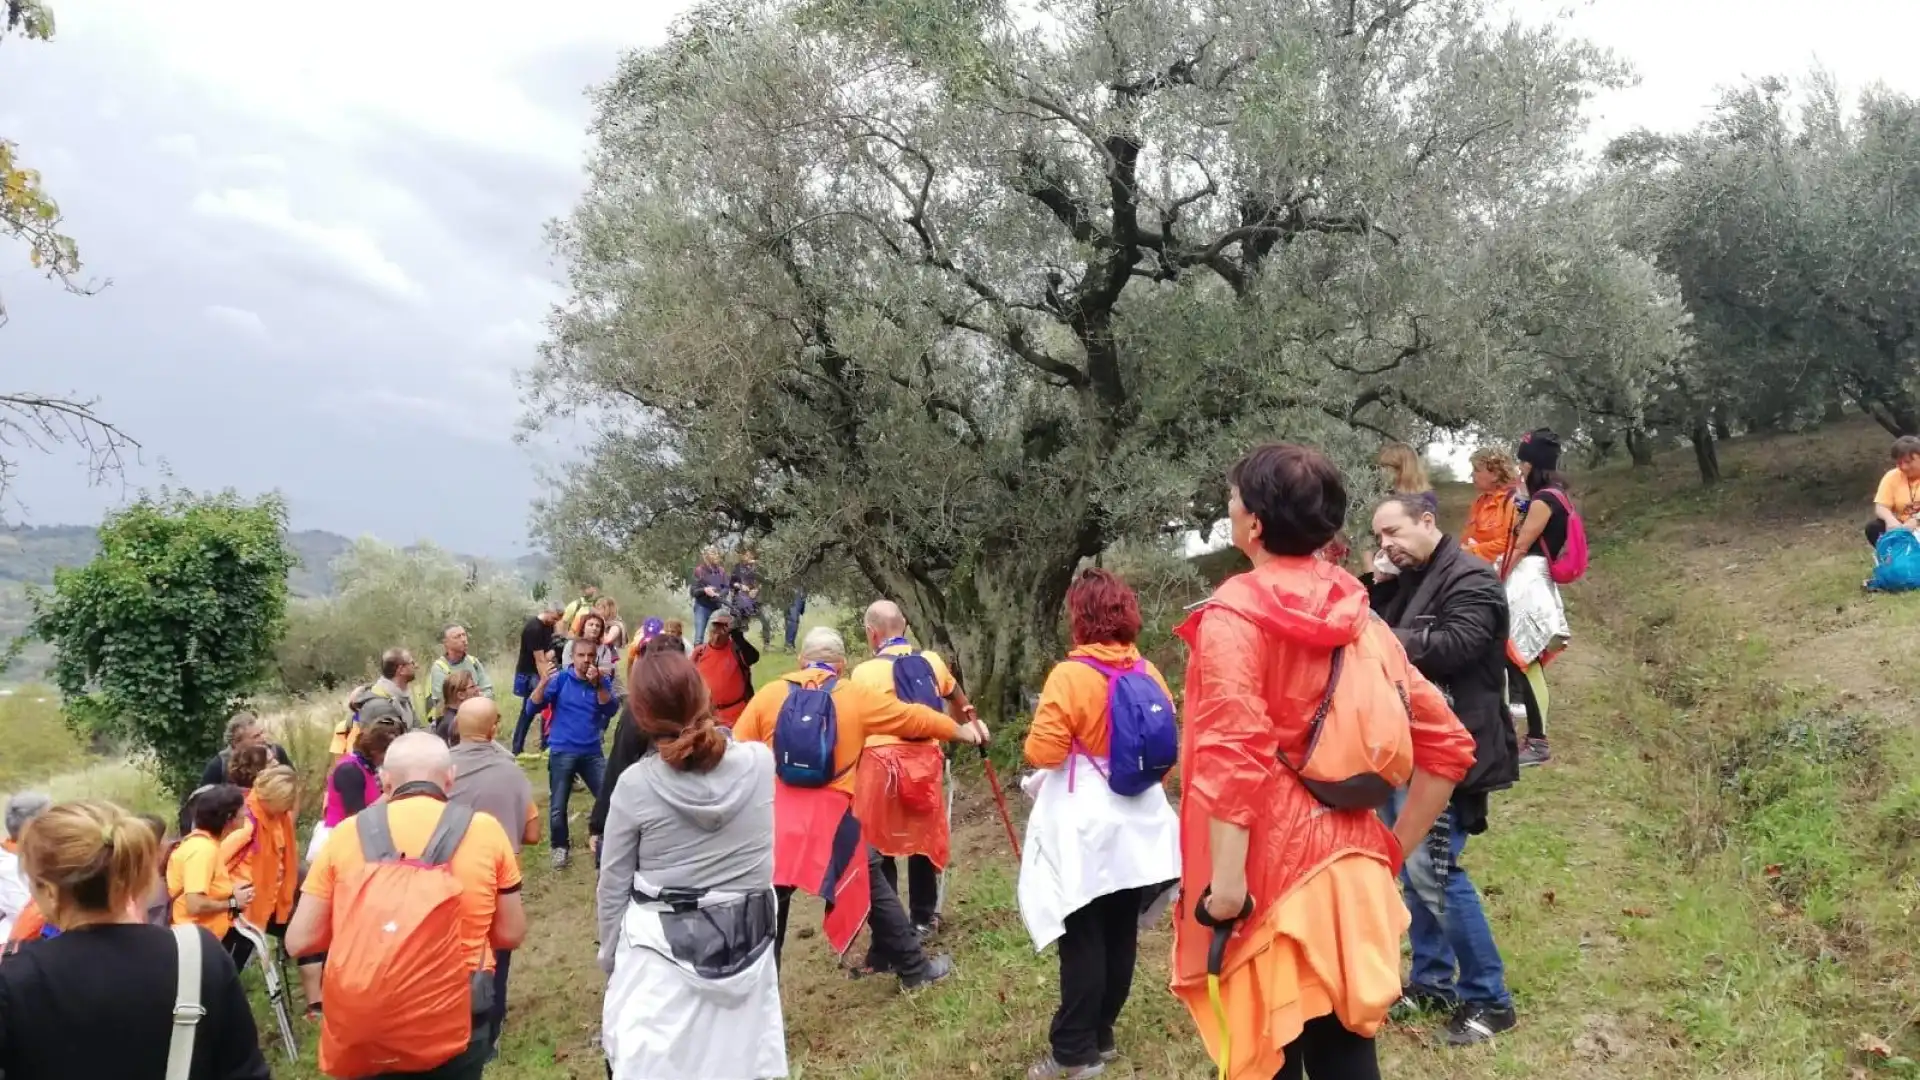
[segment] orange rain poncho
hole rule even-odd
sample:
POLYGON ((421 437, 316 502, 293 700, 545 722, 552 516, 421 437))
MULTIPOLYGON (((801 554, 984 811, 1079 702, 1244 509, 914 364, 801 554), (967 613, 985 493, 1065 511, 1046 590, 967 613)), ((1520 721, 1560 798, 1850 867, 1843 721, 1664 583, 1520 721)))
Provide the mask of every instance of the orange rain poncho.
POLYGON ((1503 557, 1510 547, 1520 522, 1519 500, 1514 488, 1504 488, 1499 491, 1477 495, 1470 509, 1465 528, 1460 532, 1459 543, 1461 549, 1499 568, 1503 557))
POLYGON ((257 791, 247 791, 243 823, 220 842, 220 853, 232 879, 251 883, 255 889, 254 898, 241 914, 251 925, 264 930, 272 923, 286 924, 291 918, 298 878, 297 852, 293 814, 271 814, 262 806, 257 791))
MULTIPOLYGON (((1217 818, 1250 831, 1246 879, 1255 910, 1233 933, 1220 979, 1232 1038, 1231 1080, 1266 1080, 1276 1074, 1306 1021, 1331 1013, 1348 1029, 1370 1037, 1400 993, 1400 940, 1410 920, 1395 877, 1403 857, 1391 832, 1372 811, 1333 811, 1321 805, 1276 758, 1282 749, 1296 762, 1305 756, 1308 724, 1327 686, 1332 649, 1354 642, 1372 619, 1363 586, 1343 569, 1312 557, 1281 558, 1229 580, 1177 631, 1193 650, 1187 671, 1181 816, 1182 904, 1175 923, 1172 990, 1188 1007, 1216 1061, 1221 1037, 1208 1000, 1206 958, 1211 932, 1194 921, 1192 907, 1211 880, 1210 821, 1217 818)), ((1474 744, 1437 689, 1409 665, 1406 670, 1416 768, 1457 783, 1474 761, 1474 744)))

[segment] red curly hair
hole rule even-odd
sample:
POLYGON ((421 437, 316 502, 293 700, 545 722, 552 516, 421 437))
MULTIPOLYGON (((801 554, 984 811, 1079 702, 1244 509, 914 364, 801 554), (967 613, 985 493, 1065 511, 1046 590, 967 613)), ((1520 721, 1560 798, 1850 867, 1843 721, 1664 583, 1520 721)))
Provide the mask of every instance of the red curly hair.
POLYGON ((1095 568, 1083 572, 1069 589, 1066 597, 1073 644, 1079 646, 1098 644, 1134 645, 1143 626, 1136 594, 1120 577, 1106 570, 1095 568))

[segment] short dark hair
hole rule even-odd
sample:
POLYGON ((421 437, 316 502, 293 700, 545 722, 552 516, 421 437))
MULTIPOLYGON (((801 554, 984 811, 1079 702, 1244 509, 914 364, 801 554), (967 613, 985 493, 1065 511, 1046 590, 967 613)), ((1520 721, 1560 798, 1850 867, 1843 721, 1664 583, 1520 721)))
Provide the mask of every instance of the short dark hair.
POLYGON ((1227 481, 1239 491, 1241 504, 1262 524, 1261 545, 1273 555, 1310 556, 1340 532, 1347 512, 1348 498, 1340 472, 1325 455, 1308 446, 1273 442, 1254 449, 1232 467, 1227 481))
POLYGON ((390 679, 396 676, 399 669, 409 658, 408 652, 405 648, 396 646, 385 651, 382 656, 380 670, 383 677, 390 679))
POLYGON ((1891 450, 1892 461, 1896 464, 1905 459, 1912 456, 1920 455, 1920 436, 1907 435, 1898 437, 1893 443, 1891 450))
POLYGON ((1436 516, 1430 506, 1425 494, 1395 494, 1383 500, 1379 506, 1396 505, 1413 521, 1417 522, 1424 516, 1436 516))
POLYGON ((243 789, 230 783, 211 786, 193 798, 189 810, 193 827, 218 836, 242 810, 245 796, 243 789))

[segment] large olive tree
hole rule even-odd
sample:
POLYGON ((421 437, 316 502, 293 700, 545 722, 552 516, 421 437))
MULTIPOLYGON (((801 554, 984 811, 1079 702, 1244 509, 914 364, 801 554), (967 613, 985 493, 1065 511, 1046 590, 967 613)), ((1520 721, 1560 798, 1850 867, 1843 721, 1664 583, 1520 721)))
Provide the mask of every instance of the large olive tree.
POLYGON ((1487 250, 1555 194, 1586 93, 1621 74, 1605 55, 1548 29, 1492 22, 1482 0, 1062 0, 1020 10, 974 0, 821 0, 710 5, 694 12, 658 47, 631 54, 599 94, 590 190, 555 236, 572 283, 528 392, 531 421, 575 409, 595 417, 597 440, 537 522, 554 544, 592 543, 635 560, 671 562, 714 536, 756 536, 777 572, 822 574, 901 601, 922 638, 956 656, 976 698, 997 713, 1014 705, 1021 680, 1055 649, 1061 600, 1077 564, 1121 539, 1150 540, 1219 516, 1224 465, 1257 439, 1308 439, 1357 464, 1381 435, 1415 436, 1497 417, 1524 382, 1519 305, 1493 302, 1504 275, 1487 250))

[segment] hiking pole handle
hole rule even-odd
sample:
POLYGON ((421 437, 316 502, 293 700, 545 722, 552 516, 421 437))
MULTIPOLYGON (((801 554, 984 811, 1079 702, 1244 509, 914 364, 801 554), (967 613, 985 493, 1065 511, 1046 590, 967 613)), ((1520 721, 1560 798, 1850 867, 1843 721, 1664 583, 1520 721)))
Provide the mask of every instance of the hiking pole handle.
POLYGON ((1212 916, 1207 909, 1207 901, 1211 895, 1211 886, 1204 890, 1196 904, 1194 913, 1195 921, 1213 932, 1208 951, 1208 973, 1217 977, 1222 971, 1226 948, 1236 924, 1252 915, 1255 901, 1248 895, 1239 914, 1227 920, 1219 920, 1212 916))

